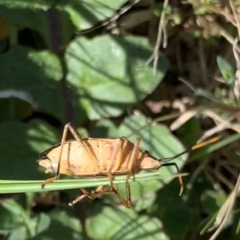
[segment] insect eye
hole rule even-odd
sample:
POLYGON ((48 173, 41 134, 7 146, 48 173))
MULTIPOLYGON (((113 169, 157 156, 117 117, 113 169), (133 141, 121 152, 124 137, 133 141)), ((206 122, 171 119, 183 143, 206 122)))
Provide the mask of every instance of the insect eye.
POLYGON ((39 156, 40 159, 47 159, 47 152, 45 151, 46 152, 42 152, 39 156))
POLYGON ((145 151, 144 154, 144 156, 148 157, 151 156, 149 152, 147 151, 145 151))

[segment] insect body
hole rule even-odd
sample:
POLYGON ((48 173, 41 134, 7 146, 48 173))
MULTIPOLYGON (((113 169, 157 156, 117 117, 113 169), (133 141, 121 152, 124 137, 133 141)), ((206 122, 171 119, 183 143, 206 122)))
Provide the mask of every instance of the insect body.
MULTIPOLYGON (((39 164, 46 169, 46 173, 52 172, 57 174, 53 177, 45 180, 41 187, 43 187, 48 183, 52 182, 60 177, 60 174, 64 174, 76 177, 82 177, 84 178, 96 176, 107 176, 110 181, 110 185, 106 187, 100 186, 94 191, 89 192, 84 189, 80 190, 84 193, 69 204, 71 206, 86 197, 93 199, 100 195, 113 193, 117 195, 123 205, 129 209, 131 206, 131 200, 130 187, 128 181, 129 177, 140 172, 142 170, 157 170, 161 167, 166 165, 171 166, 175 166, 179 174, 179 169, 175 163, 165 163, 189 151, 189 149, 171 158, 157 159, 153 157, 148 153, 139 148, 140 138, 137 138, 134 144, 124 137, 112 139, 108 138, 94 138, 82 139, 74 128, 69 123, 65 125, 62 137, 61 144, 56 145, 40 154, 39 164), (113 184, 113 177, 120 175, 126 175, 126 182, 125 186, 126 190, 126 200, 122 198, 118 192, 116 185, 113 184), (74 137, 74 140, 66 140, 66 137, 69 130, 74 137)), ((179 181, 181 186, 180 193, 181 194, 183 190, 183 182, 181 176, 179 176, 179 181)))
POLYGON ((60 173, 77 177, 107 176, 108 174, 117 175, 124 175, 132 173, 136 174, 143 170, 147 170, 158 169, 161 165, 161 163, 153 158, 148 153, 144 152, 136 147, 129 141, 125 138, 109 139, 101 138, 90 139, 82 139, 85 146, 83 147, 79 145, 78 141, 73 140, 67 141, 61 146, 61 144, 55 146, 47 150, 40 155, 41 160, 39 164, 46 168, 46 172, 52 172, 57 173, 58 167, 60 149, 62 148, 61 164, 59 169, 60 173))

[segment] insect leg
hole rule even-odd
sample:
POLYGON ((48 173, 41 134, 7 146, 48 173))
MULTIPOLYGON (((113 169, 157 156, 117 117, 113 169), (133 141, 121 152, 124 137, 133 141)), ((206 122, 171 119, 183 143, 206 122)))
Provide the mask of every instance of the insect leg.
POLYGON ((71 202, 70 201, 69 206, 73 206, 74 205, 78 202, 87 197, 88 198, 92 200, 94 200, 98 195, 102 195, 99 193, 102 191, 103 187, 104 186, 99 186, 96 190, 92 191, 90 191, 90 192, 83 188, 79 190, 81 190, 83 194, 79 196, 71 202))
POLYGON ((71 202, 70 201, 68 205, 72 207, 73 206, 78 202, 79 202, 85 198, 88 197, 88 194, 83 194, 79 196, 71 202))
POLYGON ((131 208, 130 187, 129 183, 126 183, 126 194, 127 200, 123 199, 119 193, 116 185, 114 183, 112 186, 102 187, 104 186, 99 186, 96 190, 89 192, 88 191, 84 189, 80 189, 83 193, 83 195, 77 197, 76 199, 69 203, 69 206, 73 206, 74 205, 78 202, 87 197, 92 200, 99 196, 109 194, 115 194, 123 205, 127 208, 131 208))
POLYGON ((116 171, 117 170, 119 166, 120 165, 122 160, 121 156, 123 156, 118 152, 121 150, 121 146, 122 146, 124 140, 127 140, 123 137, 119 139, 119 142, 114 150, 114 151, 112 155, 112 159, 110 164, 107 170, 107 174, 110 181, 110 186, 114 185, 113 184, 112 181, 113 183, 113 177, 112 172, 114 167, 116 171))
MULTIPOLYGON (((181 175, 178 176, 179 180, 180 188, 179 196, 182 195, 184 188, 183 180, 181 175)), ((177 168, 177 173, 180 174, 180 170, 177 164, 173 162, 171 163, 163 163, 161 167, 166 166, 175 166, 176 170, 177 168)))
MULTIPOLYGON (((129 157, 129 161, 128 165, 129 169, 129 172, 127 176, 125 184, 126 196, 126 200, 122 198, 117 189, 115 185, 112 186, 112 189, 115 194, 116 194, 120 201, 126 208, 130 208, 131 206, 131 198, 130 185, 128 181, 129 177, 131 177, 133 174, 134 173, 133 170, 134 163, 137 159, 137 155, 139 150, 140 138, 137 138, 135 143, 133 147, 133 149, 129 157)), ((121 162, 123 159, 120 158, 121 162)), ((122 156, 121 154, 120 157, 122 156)))
POLYGON ((131 196, 130 185, 128 181, 129 177, 131 177, 133 174, 133 168, 134 164, 137 159, 137 155, 139 150, 140 138, 137 138, 135 143, 133 147, 133 149, 129 157, 129 161, 128 165, 129 169, 129 172, 127 176, 125 184, 126 196, 126 200, 122 198, 117 189, 115 185, 112 186, 112 189, 115 194, 116 194, 120 201, 126 208, 130 208, 131 206, 131 196))
POLYGON ((137 138, 134 144, 133 149, 129 158, 128 169, 129 167, 129 172, 127 176, 127 181, 128 179, 128 178, 132 176, 134 173, 133 169, 135 162, 137 159, 137 155, 139 151, 140 139, 141 138, 137 138))
POLYGON ((126 200, 122 198, 118 191, 117 187, 114 183, 112 186, 113 187, 110 187, 112 192, 116 195, 122 204, 127 208, 131 208, 131 199, 130 186, 128 182, 127 181, 125 185, 126 193, 126 200))
POLYGON ((58 163, 57 171, 55 176, 47 179, 43 182, 42 187, 43 189, 44 187, 47 183, 48 183, 52 182, 56 180, 60 177, 60 172, 61 158, 62 156, 63 146, 66 141, 68 131, 68 127, 69 123, 65 125, 64 128, 61 141, 60 150, 59 156, 58 163))
POLYGON ((85 148, 85 150, 90 157, 95 163, 97 166, 99 163, 99 162, 94 152, 94 150, 93 152, 90 144, 89 144, 87 140, 81 138, 81 137, 77 131, 74 127, 73 128, 70 123, 66 124, 67 126, 67 127, 72 134, 75 139, 84 150, 85 148))

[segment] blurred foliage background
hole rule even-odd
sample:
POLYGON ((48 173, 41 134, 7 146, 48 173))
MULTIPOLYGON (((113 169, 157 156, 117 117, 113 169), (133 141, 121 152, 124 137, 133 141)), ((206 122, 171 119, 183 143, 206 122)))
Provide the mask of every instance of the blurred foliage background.
MULTIPOLYGON (((113 1, 95 0, 0 0, 0 179, 8 182, 0 181, 0 239, 18 240, 31 239, 39 240, 90 239, 128 240, 137 239, 189 240, 208 239, 239 239, 240 228, 238 199, 240 190, 239 133, 240 60, 238 39, 240 35, 240 10, 239 1, 203 0, 170 1, 152 0, 113 1), (40 153, 60 141, 63 128, 70 121, 78 130, 82 137, 127 137, 132 141, 141 136, 141 146, 157 158, 170 157, 200 141, 220 134, 221 141, 175 159, 178 166, 190 175, 184 178, 185 192, 180 198, 177 179, 173 179, 176 172, 170 167, 160 169, 161 178, 131 183, 133 209, 125 209, 114 196, 104 196, 93 201, 87 200, 82 201, 72 208, 67 204, 79 194, 79 190, 47 191, 32 192, 25 192, 23 184, 19 195, 12 180, 43 180, 49 177, 36 162, 40 153)), ((122 193, 124 185, 119 184, 119 188, 122 193)))

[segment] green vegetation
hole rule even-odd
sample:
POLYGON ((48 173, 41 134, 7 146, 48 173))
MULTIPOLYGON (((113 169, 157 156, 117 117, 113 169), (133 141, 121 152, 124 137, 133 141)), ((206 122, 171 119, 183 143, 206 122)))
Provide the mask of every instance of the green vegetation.
MULTIPOLYGON (((128 2, 121 0, 110 1, 98 0, 0 0, 0 220, 0 240, 49 240, 82 239, 111 240, 154 239, 163 240, 238 239, 240 231, 239 210, 240 178, 239 144, 240 134, 239 113, 240 87, 240 48, 238 40, 240 36, 240 7, 237 0, 222 1, 190 0, 173 5, 166 1, 134 1, 128 2), (45 190, 40 189, 42 182, 50 177, 37 162, 39 154, 60 141, 64 125, 69 122, 74 125, 82 137, 118 138, 124 136, 133 142, 140 136, 142 148, 158 159, 171 157, 194 145, 198 141, 221 135, 220 141, 174 159, 184 175, 185 191, 180 197, 176 168, 164 166, 157 171, 143 171, 130 179, 131 187, 132 209, 125 209, 114 195, 105 195, 94 200, 85 199, 71 208, 67 204, 80 194, 79 188, 94 188, 100 185, 108 186, 109 178, 74 178, 62 175, 60 180, 47 184, 45 190)), ((125 196, 124 188, 125 176, 115 178, 121 195, 125 196)))

